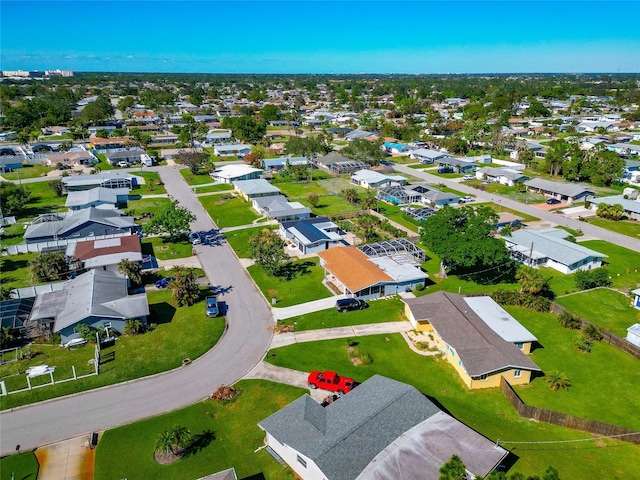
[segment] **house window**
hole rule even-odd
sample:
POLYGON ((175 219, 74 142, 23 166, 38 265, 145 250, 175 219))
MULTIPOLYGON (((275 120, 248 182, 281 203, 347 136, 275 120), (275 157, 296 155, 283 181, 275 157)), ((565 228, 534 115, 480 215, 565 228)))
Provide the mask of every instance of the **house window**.
POLYGON ((517 378, 521 377, 521 370, 515 370, 514 373, 514 378, 517 378))
POLYGON ((523 350, 523 344, 524 346, 523 342, 517 342, 516 345, 520 350, 523 350))
POLYGON ((484 374, 479 377, 480 382, 481 381, 486 381, 488 377, 488 375, 486 374, 484 374))
POLYGON ((297 455, 297 460, 302 466, 306 468, 307 466, 307 462, 299 455, 297 455))

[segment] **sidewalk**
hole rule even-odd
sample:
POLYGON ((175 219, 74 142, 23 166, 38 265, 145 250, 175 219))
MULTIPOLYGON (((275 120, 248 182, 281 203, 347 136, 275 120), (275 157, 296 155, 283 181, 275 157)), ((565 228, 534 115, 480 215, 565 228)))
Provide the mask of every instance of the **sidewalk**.
POLYGON ((388 333, 401 333, 412 329, 411 323, 407 321, 402 321, 398 322, 391 322, 340 327, 279 334, 273 336, 270 349, 286 346, 291 344, 324 340, 362 336, 383 334, 388 333))
POLYGON ((157 259, 158 267, 159 268, 169 269, 175 266, 181 266, 198 268, 202 268, 201 263, 197 255, 193 255, 189 257, 178 258, 167 260, 161 260, 157 259))

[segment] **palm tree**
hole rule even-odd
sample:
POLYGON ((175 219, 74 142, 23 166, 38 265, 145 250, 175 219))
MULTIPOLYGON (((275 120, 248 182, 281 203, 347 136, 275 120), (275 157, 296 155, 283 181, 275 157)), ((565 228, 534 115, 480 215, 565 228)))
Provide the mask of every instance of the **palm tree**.
POLYGON ((121 260, 118 264, 118 271, 127 277, 130 281, 132 286, 136 285, 140 285, 142 281, 141 272, 141 265, 125 258, 121 260))
POLYGON ((173 437, 172 432, 168 430, 161 433, 157 440, 155 444, 155 451, 163 455, 169 454, 170 453, 174 453, 173 449, 174 445, 173 437))
POLYGON ((174 445, 180 450, 184 449, 188 444, 191 437, 190 431, 186 427, 175 425, 170 431, 173 441, 174 445))
POLYGON ((566 389, 571 386, 571 382, 568 378, 565 373, 559 373, 557 370, 550 373, 546 376, 546 382, 549 387, 552 391, 557 391, 560 389, 566 389))

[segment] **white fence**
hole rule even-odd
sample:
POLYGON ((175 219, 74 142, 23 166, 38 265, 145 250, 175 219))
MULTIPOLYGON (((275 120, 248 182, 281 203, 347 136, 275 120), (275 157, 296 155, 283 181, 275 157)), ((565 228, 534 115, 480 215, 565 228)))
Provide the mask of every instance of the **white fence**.
POLYGON ((492 163, 504 166, 510 168, 508 169, 517 170, 523 170, 527 167, 523 164, 509 161, 496 159, 497 158, 492 158, 492 163))

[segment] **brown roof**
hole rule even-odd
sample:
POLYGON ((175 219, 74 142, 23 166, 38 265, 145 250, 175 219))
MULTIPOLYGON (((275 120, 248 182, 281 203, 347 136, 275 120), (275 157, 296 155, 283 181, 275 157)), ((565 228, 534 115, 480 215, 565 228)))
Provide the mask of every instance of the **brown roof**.
POLYGON ((513 343, 504 340, 485 323, 471 308, 464 300, 464 296, 445 292, 437 292, 432 294, 412 299, 404 299, 405 303, 409 306, 413 315, 416 320, 427 320, 434 328, 442 339, 456 351, 465 369, 470 376, 475 377, 511 368, 527 370, 540 371, 539 367, 530 359, 513 343))
POLYGON ((124 144, 132 142, 132 140, 128 138, 121 138, 123 137, 115 138, 100 138, 96 137, 96 138, 91 139, 91 143, 95 145, 100 144, 109 144, 124 143, 124 144))
POLYGON ((353 293, 380 282, 387 282, 394 280, 376 265, 369 261, 367 256, 355 247, 349 247, 337 246, 321 252, 317 254, 321 259, 325 268, 353 293))
POLYGON ((47 155, 48 160, 52 163, 67 162, 72 162, 95 158, 89 152, 85 151, 81 151, 77 152, 65 152, 47 155))
POLYGON ((118 237, 102 240, 78 241, 76 245, 74 257, 80 260, 85 260, 99 256, 120 253, 130 252, 141 253, 141 247, 140 238, 136 235, 118 237), (97 241, 98 247, 95 246, 97 241))

